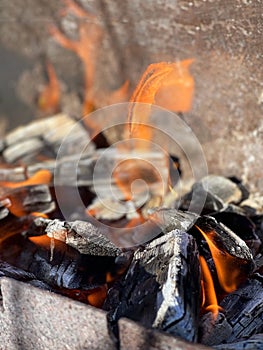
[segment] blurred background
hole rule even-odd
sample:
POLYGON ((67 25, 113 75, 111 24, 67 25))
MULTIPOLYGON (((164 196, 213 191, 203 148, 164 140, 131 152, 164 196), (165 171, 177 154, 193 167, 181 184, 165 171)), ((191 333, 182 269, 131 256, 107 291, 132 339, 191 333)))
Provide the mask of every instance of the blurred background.
MULTIPOLYGON (((263 78, 263 5, 261 0, 194 0, 190 1, 178 0, 133 0, 79 0, 75 3, 85 12, 78 13, 65 10, 73 3, 68 1, 30 0, 0 0, 0 125, 1 135, 18 125, 22 125, 36 118, 43 118, 61 111, 80 118, 83 112, 85 66, 76 53, 60 44, 51 32, 54 27, 71 40, 79 40, 83 21, 91 24, 95 23, 103 30, 96 49, 94 79, 94 90, 97 94, 98 106, 102 106, 108 103, 107 94, 119 88, 128 79, 130 83, 127 100, 143 72, 150 63, 162 61, 178 61, 186 59, 195 59, 189 70, 195 81, 193 108, 182 116, 192 129, 203 146, 210 172, 231 176, 235 175, 247 183, 252 191, 262 191, 263 185, 263 78), (48 64, 51 64, 60 88, 59 104, 55 108, 48 108, 39 97, 49 82, 48 64), (91 19, 88 14, 94 15, 91 19)), ((83 41, 83 46, 89 48, 90 40, 83 41)))

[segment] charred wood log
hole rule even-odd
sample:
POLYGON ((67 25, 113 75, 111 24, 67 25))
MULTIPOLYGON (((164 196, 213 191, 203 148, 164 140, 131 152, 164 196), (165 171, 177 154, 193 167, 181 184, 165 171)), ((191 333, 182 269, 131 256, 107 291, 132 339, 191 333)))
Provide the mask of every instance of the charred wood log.
POLYGON ((169 230, 176 229, 192 232, 196 238, 196 231, 190 229, 195 225, 202 229, 205 233, 209 233, 213 232, 214 235, 213 240, 220 246, 230 254, 238 258, 246 259, 252 262, 253 258, 250 250, 244 241, 224 224, 216 221, 214 217, 208 216, 203 216, 201 217, 193 213, 188 212, 184 212, 180 210, 172 209, 158 209, 151 215, 150 219, 158 225, 159 225, 164 232, 168 232, 169 230))
POLYGON ((200 275, 197 247, 193 238, 186 233, 174 230, 169 233, 157 239, 146 245, 144 249, 140 248, 136 252, 126 275, 119 285, 114 286, 110 291, 105 306, 105 308, 110 310, 109 315, 109 319, 114 328, 114 326, 120 317, 127 317, 139 322, 146 326, 161 329, 169 333, 190 341, 196 341, 197 337, 197 328, 199 309, 200 275))
POLYGON ((236 342, 228 344, 223 344, 214 346, 213 348, 219 350, 262 350, 263 348, 263 334, 257 334, 248 339, 240 340, 236 342))
MULTIPOLYGON (((124 257, 102 256, 94 256, 81 254, 75 249, 67 245, 63 242, 55 240, 53 241, 46 236, 26 238, 21 235, 16 235, 2 242, 0 248, 0 259, 6 263, 21 270, 25 271, 25 279, 33 274, 35 278, 47 284, 53 288, 81 289, 86 290, 97 288, 106 283, 108 276, 117 276, 127 264, 129 260, 124 257)), ((16 278, 15 274, 8 276, 16 278)), ((7 273, 10 270, 6 269, 7 273)))
POLYGON ((238 184, 231 180, 221 176, 212 175, 208 175, 198 182, 194 184, 191 192, 184 196, 181 205, 181 209, 188 209, 191 201, 192 201, 191 206, 194 211, 194 208, 199 208, 199 198, 206 198, 206 199, 202 213, 207 214, 221 210, 227 206, 232 203, 240 203, 244 198, 244 194, 242 190, 238 184), (196 194, 193 198, 193 192, 196 194))
MULTIPOLYGON (((219 313, 216 320, 213 320, 211 314, 206 314, 202 317, 200 325, 200 341, 207 345, 217 345, 223 343, 228 350, 227 343, 231 343, 236 342, 241 339, 249 339, 252 335, 263 332, 263 286, 261 282, 255 279, 250 279, 242 286, 235 291, 227 295, 220 304, 223 310, 223 313, 219 313)), ((229 350, 234 346, 230 344, 229 350)))
MULTIPOLYGON (((4 193, 2 193, 0 198, 1 202, 1 206, 6 209, 13 214, 19 217, 23 216, 28 215, 33 212, 49 213, 55 209, 55 207, 51 194, 47 185, 36 185, 34 186, 29 186, 21 187, 14 189, 4 189, 4 193)), ((1 212, 3 213, 4 208, 1 212)))
POLYGON ((97 227, 91 223, 86 221, 77 221, 71 222, 61 221, 57 219, 52 220, 41 218, 36 218, 27 232, 27 236, 45 235, 46 233, 49 238, 58 240, 65 243, 79 251, 82 254, 101 256, 116 256, 120 255, 122 251, 111 242, 103 233, 100 227, 97 227))
POLYGON ((89 142, 89 135, 80 122, 77 122, 65 114, 59 114, 52 117, 40 120, 34 121, 28 125, 19 127, 6 136, 3 142, 3 146, 2 155, 5 162, 12 163, 19 161, 29 164, 33 161, 37 161, 37 157, 40 153, 49 157, 50 158, 56 158, 58 150, 63 140, 74 127, 74 138, 72 135, 68 137, 64 152, 68 150, 68 154, 79 154, 80 150, 82 151, 85 146, 88 146, 85 151, 87 153, 91 153, 94 149, 93 143, 89 142))
POLYGON ((263 332, 263 287, 262 282, 255 279, 251 279, 246 282, 246 284, 234 292, 231 293, 224 298, 220 305, 224 310, 226 317, 228 321, 232 326, 232 332, 230 337, 225 341, 229 343, 241 338, 248 338, 255 334, 263 332))

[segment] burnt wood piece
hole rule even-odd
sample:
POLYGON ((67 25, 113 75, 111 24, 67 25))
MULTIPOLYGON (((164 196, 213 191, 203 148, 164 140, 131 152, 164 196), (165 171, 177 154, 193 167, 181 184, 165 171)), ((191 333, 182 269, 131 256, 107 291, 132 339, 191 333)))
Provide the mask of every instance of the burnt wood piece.
POLYGON ((0 278, 3 277, 7 277, 12 278, 19 281, 26 282, 39 288, 44 289, 51 291, 55 291, 57 290, 52 290, 52 288, 46 283, 37 279, 35 275, 33 273, 27 272, 23 270, 11 265, 6 262, 0 260, 0 278))
POLYGON ((37 212, 48 213, 54 210, 54 204, 48 185, 33 185, 31 186, 26 186, 13 189, 7 188, 1 188, 1 192, 0 196, 1 206, 7 208, 11 212, 18 216, 28 215, 33 212, 37 212))
POLYGON ((236 342, 228 344, 223 344, 215 346, 212 348, 219 350, 262 350, 263 348, 263 334, 257 334, 248 339, 240 340, 236 342))
POLYGON ((234 232, 243 240, 244 240, 247 245, 251 250, 253 256, 255 256, 259 250, 262 244, 261 240, 259 238, 256 233, 256 226, 250 218, 240 213, 227 211, 221 211, 212 215, 217 221, 222 223, 229 228, 234 232))
POLYGON ((232 326, 232 333, 226 340, 227 343, 233 342, 241 338, 250 338, 252 335, 263 332, 263 286, 262 281, 254 279, 250 279, 242 287, 226 296, 222 301, 220 305, 224 310, 226 318, 232 326))
POLYGON ((206 313, 200 318, 199 329, 199 342, 205 345, 212 346, 220 344, 231 335, 232 331, 232 326, 225 317, 224 313, 219 311, 218 315, 216 316, 211 312, 206 313))
POLYGON ((36 218, 27 232, 27 236, 43 235, 46 234, 49 238, 58 240, 63 242, 79 251, 82 254, 101 256, 110 256, 114 257, 119 255, 123 252, 117 247, 104 235, 100 226, 97 227, 90 222, 77 220, 73 222, 60 221, 59 219, 52 220, 41 218, 36 218))
POLYGON ((124 262, 114 257, 102 256, 94 256, 81 254, 76 250, 60 241, 50 239, 46 236, 42 237, 38 240, 31 240, 21 235, 17 235, 3 241, 0 246, 0 259, 5 262, 27 273, 33 274, 36 278, 53 288, 79 289, 88 290, 98 287, 106 283, 108 272, 112 276, 118 275, 119 269, 123 267, 124 262))
POLYGON ((213 217, 209 216, 201 216, 196 221, 196 225, 202 230, 215 242, 216 246, 220 247, 232 256, 250 261, 253 263, 253 257, 250 250, 244 241, 236 234, 225 225, 222 223, 218 223, 213 217))
POLYGON ((185 231, 189 231, 196 236, 196 231, 192 229, 193 225, 196 225, 200 228, 206 233, 209 233, 213 231, 213 239, 223 248, 231 255, 236 257, 253 261, 253 257, 250 250, 244 241, 237 235, 225 225, 216 221, 216 219, 210 216, 199 216, 193 213, 174 209, 160 209, 153 212, 149 219, 159 225, 163 232, 168 232, 173 229, 177 229, 185 231))
POLYGON ((204 214, 208 214, 226 208, 229 204, 234 203, 240 203, 243 198, 243 195, 241 190, 237 184, 229 179, 221 176, 213 175, 208 175, 193 185, 192 189, 189 193, 185 195, 183 199, 180 208, 187 210, 189 207, 191 201, 191 206, 193 211, 198 210, 199 206, 199 198, 206 198, 202 212, 204 214), (196 195, 193 198, 193 193, 196 195))
POLYGON ((220 304, 223 311, 219 313, 215 321, 211 313, 205 314, 201 319, 199 331, 200 333, 200 342, 207 345, 218 345, 222 343, 231 343, 239 341, 241 339, 249 339, 252 335, 263 332, 263 287, 262 282, 255 279, 250 279, 242 286, 235 291, 227 295, 220 304))
POLYGON ((160 209, 152 210, 152 212, 150 216, 149 217, 150 220, 154 222, 161 228, 164 233, 168 233, 169 232, 176 229, 183 231, 187 231, 192 227, 199 216, 194 213, 181 211, 181 210, 162 208, 160 209))
POLYGON ((90 141, 89 136, 83 125, 65 114, 59 114, 52 117, 40 120, 36 120, 25 126, 21 126, 10 132, 5 138, 3 143, 4 147, 2 151, 2 155, 5 162, 9 163, 13 163, 17 161, 23 161, 24 163, 29 164, 37 160, 36 156, 42 154, 55 159, 60 146, 65 137, 67 137, 67 143, 63 143, 63 152, 70 155, 82 153, 85 146, 86 146, 85 153, 91 153, 94 149, 94 144, 90 141), (74 127, 74 133, 71 132, 74 127), (71 131, 70 137, 68 135, 71 131))
POLYGON ((190 235, 184 232, 177 230, 173 230, 136 251, 130 266, 125 276, 122 280, 111 289, 105 304, 105 308, 109 310, 109 320, 116 333, 116 323, 120 317, 126 317, 138 321, 146 327, 151 328, 157 328, 189 341, 197 341, 197 329, 199 310, 200 282, 200 271, 197 247, 194 238, 190 235))

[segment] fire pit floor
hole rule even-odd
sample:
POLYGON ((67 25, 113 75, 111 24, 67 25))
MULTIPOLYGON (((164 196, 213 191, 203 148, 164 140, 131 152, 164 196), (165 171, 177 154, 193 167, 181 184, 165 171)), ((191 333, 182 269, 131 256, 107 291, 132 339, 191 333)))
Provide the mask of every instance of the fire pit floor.
POLYGON ((106 312, 70 299, 32 286, 28 284, 4 277, 1 280, 1 296, 2 294, 0 321, 1 333, 0 338, 2 350, 21 349, 62 349, 84 349, 101 349, 131 349, 173 349, 177 350, 208 349, 207 347, 195 344, 195 345, 190 344, 158 331, 154 330, 148 330, 132 321, 128 320, 124 318, 119 321, 120 341, 118 345, 108 331, 106 312))

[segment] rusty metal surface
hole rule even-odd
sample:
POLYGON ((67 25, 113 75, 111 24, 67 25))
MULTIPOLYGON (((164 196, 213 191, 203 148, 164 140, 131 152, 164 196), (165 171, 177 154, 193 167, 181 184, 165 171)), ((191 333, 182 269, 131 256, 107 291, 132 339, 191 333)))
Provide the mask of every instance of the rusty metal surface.
POLYGON ((1 330, 0 339, 0 346, 1 350, 25 349, 29 350, 64 349, 102 349, 116 349, 115 344, 109 336, 107 326, 106 313, 97 309, 50 292, 38 289, 27 284, 6 278, 1 278, 0 283, 1 296, 0 317, 0 326, 1 330))
MULTIPOLYGON (((128 77, 133 87, 148 64, 163 60, 173 61, 194 57, 195 61, 190 69, 196 84, 193 110, 184 117, 195 132, 203 145, 210 172, 226 175, 237 175, 252 185, 252 190, 261 190, 263 183, 262 165, 263 157, 263 81, 263 41, 262 0, 194 0, 190 1, 182 0, 175 1, 171 0, 146 1, 78 0, 84 7, 97 14, 105 32, 99 57, 96 75, 97 88, 115 88, 128 77)), ((59 2, 25 0, 12 2, 5 0, 1 2, 0 27, 0 44, 18 55, 23 55, 34 68, 23 72, 16 82, 17 97, 33 108, 35 92, 45 80, 42 60, 44 56, 48 56, 54 64, 59 77, 65 84, 65 93, 69 98, 64 99, 64 109, 80 113, 78 96, 74 91, 82 91, 82 70, 78 60, 72 53, 61 48, 47 33, 47 25, 58 20, 59 2)), ((62 20, 62 28, 76 38, 74 19, 62 20)), ((17 117, 18 125, 22 122, 22 115, 16 109, 17 117)))

